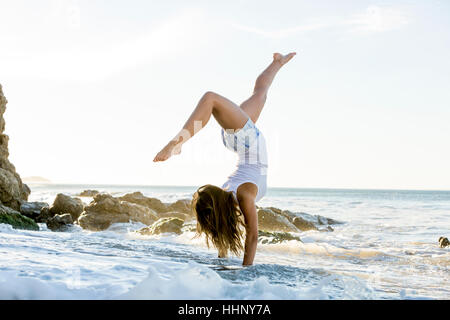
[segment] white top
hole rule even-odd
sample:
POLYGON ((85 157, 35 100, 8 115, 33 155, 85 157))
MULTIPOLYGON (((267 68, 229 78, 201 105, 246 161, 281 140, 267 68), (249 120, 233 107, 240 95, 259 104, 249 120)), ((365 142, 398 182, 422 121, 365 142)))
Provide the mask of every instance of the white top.
POLYGON ((247 122, 242 129, 236 130, 221 130, 223 143, 230 150, 238 154, 238 162, 235 171, 228 177, 227 181, 223 184, 222 188, 233 192, 236 197, 237 188, 242 184, 248 182, 254 183, 258 189, 256 200, 257 202, 265 195, 267 188, 267 170, 268 166, 266 144, 264 136, 249 117, 247 122))

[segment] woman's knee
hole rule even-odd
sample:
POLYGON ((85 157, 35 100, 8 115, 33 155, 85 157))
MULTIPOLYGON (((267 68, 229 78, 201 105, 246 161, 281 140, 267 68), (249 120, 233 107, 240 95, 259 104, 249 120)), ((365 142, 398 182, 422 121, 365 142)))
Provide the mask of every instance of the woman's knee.
POLYGON ((206 91, 208 92, 205 92, 202 98, 204 100, 211 101, 215 101, 218 95, 214 92, 210 91, 206 91))

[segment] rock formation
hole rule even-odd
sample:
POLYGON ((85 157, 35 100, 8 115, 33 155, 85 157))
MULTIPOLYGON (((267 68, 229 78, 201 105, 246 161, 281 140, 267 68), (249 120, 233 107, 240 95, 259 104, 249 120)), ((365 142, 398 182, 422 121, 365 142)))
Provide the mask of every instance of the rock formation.
POLYGON ((133 203, 150 208, 152 210, 158 212, 166 212, 167 210, 167 206, 158 199, 144 196, 141 192, 133 192, 135 193, 130 193, 118 198, 120 200, 128 202, 133 203))
POLYGON ((38 218, 40 215, 43 208, 48 208, 49 206, 47 203, 43 202, 23 202, 20 207, 20 213, 25 216, 30 218, 37 222, 38 218))
POLYGON ((31 219, 22 215, 17 211, 4 205, 0 204, 0 223, 10 224, 13 228, 18 229, 35 230, 39 230, 39 226, 31 219))
POLYGON ((20 176, 16 173, 14 165, 10 163, 8 159, 9 155, 8 146, 9 137, 4 133, 5 127, 5 120, 3 116, 5 112, 7 101, 3 94, 2 87, 0 84, 0 203, 17 211, 20 210, 20 206, 23 201, 27 201, 30 190, 27 185, 23 184, 20 176))
POLYGON ((257 211, 258 215, 258 227, 260 230, 269 231, 296 232, 299 231, 295 225, 287 218, 283 215, 273 210, 275 208, 262 208, 257 211))
POLYGON ((99 190, 85 190, 81 192, 78 196, 83 197, 93 197, 101 192, 97 191, 99 190))
POLYGON ((63 231, 67 230, 68 226, 74 223, 73 222, 72 216, 69 212, 64 214, 58 214, 48 219, 46 223, 48 228, 53 231, 63 231))
POLYGON ((173 211, 169 211, 171 212, 159 212, 158 215, 159 217, 164 218, 168 218, 173 217, 178 218, 184 221, 194 220, 193 219, 193 217, 188 215, 188 214, 181 212, 173 211))
MULTIPOLYGON (((118 197, 114 197, 108 194, 97 194, 89 205, 85 207, 78 220, 81 227, 87 229, 95 231, 107 229, 111 224, 121 222, 123 223, 132 221, 150 225, 160 219, 159 223, 153 226, 152 232, 156 234, 160 232, 159 230, 166 230, 170 226, 174 226, 174 230, 181 230, 184 221, 192 221, 193 217, 191 212, 190 199, 179 200, 173 203, 162 203, 159 199, 144 196, 141 192, 134 192, 118 197), (179 221, 182 222, 180 227, 176 227, 179 221)), ((179 232, 177 231, 166 231, 169 232, 179 232)))
POLYGON ((106 230, 111 224, 120 222, 122 223, 134 221, 149 225, 158 220, 157 212, 145 206, 134 203, 123 201, 108 194, 97 194, 89 205, 85 207, 78 220, 78 222, 82 228, 94 231, 106 230))
POLYGON ((162 218, 157 221, 153 223, 150 227, 146 227, 139 230, 137 232, 143 235, 155 235, 163 233, 172 233, 181 234, 184 221, 182 219, 176 218, 162 218))
POLYGON ((141 192, 133 192, 135 193, 130 193, 118 198, 121 199, 120 200, 138 204, 149 208, 159 213, 176 212, 183 213, 188 215, 192 215, 191 208, 191 199, 185 199, 179 200, 173 203, 163 203, 158 199, 144 196, 141 192))
POLYGON ((180 199, 182 200, 177 200, 177 201, 171 204, 168 204, 167 209, 168 211, 181 212, 192 216, 193 214, 191 208, 191 200, 189 199, 180 199))
POLYGON ((296 232, 313 230, 324 231, 334 231, 330 226, 332 224, 340 224, 341 222, 317 215, 315 216, 305 213, 299 212, 293 212, 272 207, 266 207, 264 208, 258 207, 258 228, 263 231, 296 232), (323 226, 323 230, 319 228, 323 226))
POLYGON ((444 248, 448 246, 450 246, 450 242, 447 238, 443 237, 440 237, 438 241, 440 246, 440 248, 444 248))
POLYGON ((72 217, 73 221, 76 221, 84 209, 84 204, 81 199, 77 198, 73 198, 67 195, 60 193, 56 197, 52 206, 50 209, 50 212, 52 216, 60 214, 70 213, 72 217))
POLYGON ((45 223, 51 218, 54 216, 50 211, 48 204, 46 205, 48 206, 43 207, 40 212, 40 213, 35 219, 36 222, 41 223, 45 223))

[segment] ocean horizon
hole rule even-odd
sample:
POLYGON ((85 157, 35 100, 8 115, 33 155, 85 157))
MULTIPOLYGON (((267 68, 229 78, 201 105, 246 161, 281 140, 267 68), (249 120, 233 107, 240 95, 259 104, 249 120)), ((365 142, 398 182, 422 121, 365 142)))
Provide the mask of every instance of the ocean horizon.
MULTIPOLYGON (((410 192, 450 192, 450 189, 438 189, 440 188, 432 189, 408 188, 364 188, 342 187, 300 187, 278 186, 268 186, 268 190, 301 190, 305 191, 310 190, 337 191, 375 191, 410 192)), ((148 188, 146 187, 155 188, 197 188, 201 185, 174 185, 144 184, 122 183, 76 183, 54 182, 28 182, 24 181, 27 185, 32 186, 48 185, 57 186, 77 186, 84 187, 89 186, 101 188, 102 187, 125 187, 148 188)))

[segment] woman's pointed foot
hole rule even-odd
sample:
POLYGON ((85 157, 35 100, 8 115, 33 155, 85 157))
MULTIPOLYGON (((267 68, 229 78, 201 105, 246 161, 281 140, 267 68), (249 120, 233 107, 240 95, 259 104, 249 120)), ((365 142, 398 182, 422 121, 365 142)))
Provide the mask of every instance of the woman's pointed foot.
POLYGON ((274 61, 278 61, 282 66, 292 59, 296 54, 296 52, 293 52, 285 55, 283 55, 279 53, 274 53, 273 56, 274 61))
POLYGON ((173 155, 180 154, 181 152, 181 144, 176 145, 176 141, 170 141, 155 157, 153 161, 154 162, 165 161, 168 159, 173 155))

